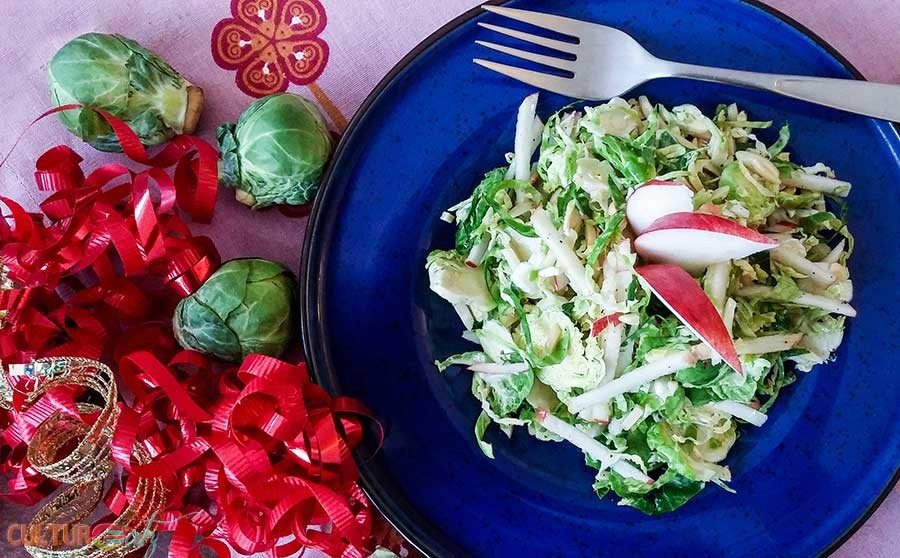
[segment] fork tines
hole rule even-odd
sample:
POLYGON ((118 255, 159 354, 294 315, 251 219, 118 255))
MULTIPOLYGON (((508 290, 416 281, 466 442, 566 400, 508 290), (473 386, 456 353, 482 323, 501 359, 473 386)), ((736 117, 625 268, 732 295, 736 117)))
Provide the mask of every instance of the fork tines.
MULTIPOLYGON (((475 40, 478 45, 515 57, 568 73, 570 77, 563 77, 517 67, 478 58, 472 60, 478 65, 533 86, 565 94, 571 94, 572 82, 571 78, 575 70, 575 60, 540 54, 483 40, 475 40)), ((588 24, 569 18, 517 9, 486 5, 482 7, 487 11, 561 34, 577 38, 588 24)), ((478 21, 479 26, 494 32, 570 55, 576 55, 579 43, 564 41, 478 21)))

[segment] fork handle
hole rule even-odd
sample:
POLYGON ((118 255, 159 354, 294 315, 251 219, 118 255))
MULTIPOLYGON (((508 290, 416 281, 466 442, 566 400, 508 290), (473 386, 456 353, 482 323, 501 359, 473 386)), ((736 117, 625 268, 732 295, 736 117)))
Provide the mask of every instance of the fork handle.
POLYGON ((673 62, 667 69, 670 76, 717 82, 760 89, 850 112, 900 123, 900 85, 871 82, 859 80, 771 74, 700 66, 673 62))

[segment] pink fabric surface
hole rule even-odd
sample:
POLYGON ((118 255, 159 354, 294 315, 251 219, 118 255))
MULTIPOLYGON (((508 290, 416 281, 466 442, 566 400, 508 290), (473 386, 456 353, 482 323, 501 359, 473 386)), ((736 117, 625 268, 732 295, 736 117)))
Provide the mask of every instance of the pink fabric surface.
MULTIPOLYGON (((216 124, 234 120, 251 99, 234 86, 234 73, 215 66, 210 51, 210 34, 214 24, 230 15, 228 1, 139 0, 3 0, 0 5, 0 67, 5 68, 0 90, 4 114, 0 122, 0 152, 5 152, 25 125, 48 106, 45 66, 56 50, 70 38, 88 31, 117 32, 130 36, 168 60, 191 81, 205 88, 208 103, 198 133, 213 141, 216 124)), ((331 60, 317 83, 348 119, 383 75, 424 37, 463 11, 479 3, 475 0, 322 0, 328 12, 328 24, 321 36, 331 46, 331 60)), ((812 29, 845 55, 870 80, 900 83, 900 2, 893 0, 815 0, 769 0, 770 4, 812 29)), ((214 224, 196 229, 215 238, 224 258, 255 255, 280 261, 297 270, 306 219, 288 219, 276 211, 251 212, 234 201, 229 190, 222 190, 214 224)), ((4 169, 0 170, 0 195, 10 196, 33 207, 38 199, 32 181, 33 161, 45 148, 60 143, 70 143, 87 159, 88 168, 97 161, 120 158, 95 152, 66 133, 57 122, 48 119, 30 131, 4 169)), ((900 488, 896 488, 881 507, 835 555, 840 558, 860 557, 891 558, 900 556, 900 488)), ((27 521, 30 513, 0 502, 0 556, 24 556, 4 545, 5 526, 12 522, 27 521)), ((291 85, 290 90, 312 97, 307 89, 291 85)))

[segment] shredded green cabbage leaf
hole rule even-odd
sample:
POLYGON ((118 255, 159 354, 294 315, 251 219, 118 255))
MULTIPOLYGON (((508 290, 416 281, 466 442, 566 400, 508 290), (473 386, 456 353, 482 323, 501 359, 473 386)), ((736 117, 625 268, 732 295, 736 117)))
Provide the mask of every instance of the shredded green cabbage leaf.
MULTIPOLYGON (((519 117, 521 137, 541 137, 527 181, 506 164, 487 173, 469 197, 447 210, 456 232, 454 247, 434 250, 425 261, 432 290, 454 306, 466 330, 464 337, 477 345, 467 352, 448 356, 435 364, 443 374, 472 374, 472 393, 483 409, 473 426, 478 447, 491 459, 503 444, 496 431, 509 435, 520 425, 539 440, 568 443, 577 432, 587 465, 597 471, 593 488, 599 497, 614 493, 622 504, 656 516, 679 508, 711 483, 731 492, 728 454, 748 420, 763 418, 799 373, 831 360, 842 339, 847 319, 839 312, 853 296, 847 262, 854 244, 845 219, 845 198, 851 188, 823 163, 803 167, 791 158, 789 125, 770 130, 772 122, 752 120, 734 104, 720 105, 710 117, 691 104, 668 108, 642 97, 580 108, 566 107, 543 122, 519 117), (651 179, 677 181, 692 189, 695 210, 723 216, 778 240, 784 257, 765 252, 710 268, 697 278, 715 301, 741 355, 744 375, 709 357, 589 408, 573 412, 567 407, 573 398, 629 375, 633 371, 701 344, 697 336, 642 286, 633 269, 639 265, 624 207, 632 190, 651 179), (540 421, 548 413, 577 429, 552 430, 540 421), (591 453, 582 434, 610 452, 591 453)), ((516 152, 506 156, 511 165, 532 153, 516 152)))

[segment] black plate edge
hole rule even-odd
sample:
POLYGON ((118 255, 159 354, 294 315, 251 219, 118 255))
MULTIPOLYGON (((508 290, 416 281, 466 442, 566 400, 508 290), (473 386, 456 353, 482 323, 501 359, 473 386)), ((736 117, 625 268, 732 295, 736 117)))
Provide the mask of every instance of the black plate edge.
MULTIPOLYGON (((333 221, 334 211, 325 201, 335 171, 346 147, 354 136, 358 126, 390 83, 425 51, 445 36, 482 12, 482 5, 503 5, 507 0, 488 0, 456 17, 428 36, 398 62, 370 93, 353 116, 336 148, 329 165, 323 174, 319 193, 314 200, 303 244, 299 274, 300 290, 300 319, 303 351, 314 380, 331 393, 336 394, 337 390, 329 375, 332 365, 327 346, 325 316, 322 311, 324 270, 327 262, 323 255, 323 249, 331 243, 331 229, 325 225, 333 221)), ((404 496, 389 497, 385 485, 395 484, 381 470, 368 461, 359 460, 360 483, 377 511, 408 541, 424 555, 431 558, 462 557, 466 553, 454 545, 436 540, 434 526, 410 515, 411 506, 404 496)), ((855 79, 866 80, 861 72, 835 48, 803 24, 778 10, 758 0, 739 0, 777 18, 801 32, 841 63, 855 79)), ((892 477, 859 518, 841 535, 819 554, 823 558, 830 556, 857 532, 886 499, 900 480, 900 464, 892 477)), ((894 128, 900 133, 900 124, 893 123, 894 128)))

